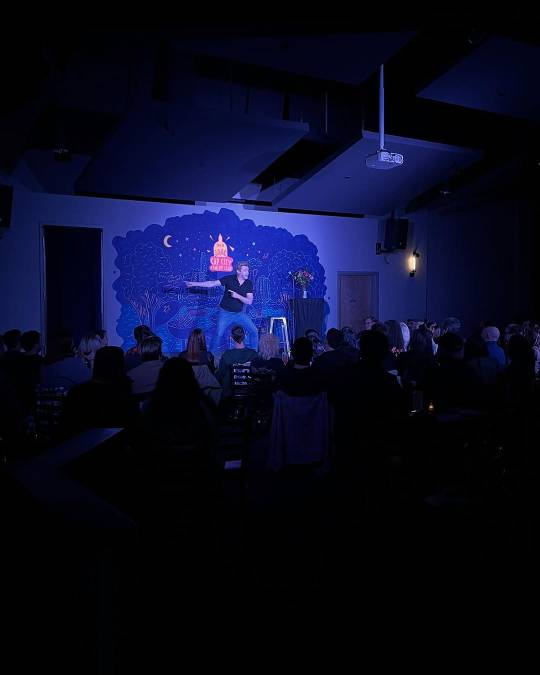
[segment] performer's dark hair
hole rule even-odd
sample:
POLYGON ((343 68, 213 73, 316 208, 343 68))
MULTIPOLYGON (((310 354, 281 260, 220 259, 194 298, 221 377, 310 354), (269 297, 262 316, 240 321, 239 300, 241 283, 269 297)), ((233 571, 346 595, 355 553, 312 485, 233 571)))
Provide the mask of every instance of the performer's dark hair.
POLYGON ((246 261, 238 261, 236 265, 236 269, 238 272, 241 268, 241 267, 245 266, 249 268, 249 263, 246 261))

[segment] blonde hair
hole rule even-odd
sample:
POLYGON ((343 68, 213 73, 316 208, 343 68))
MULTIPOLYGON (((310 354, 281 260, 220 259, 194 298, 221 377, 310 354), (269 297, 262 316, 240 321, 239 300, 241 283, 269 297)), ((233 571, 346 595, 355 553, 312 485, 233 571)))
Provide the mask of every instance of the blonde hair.
POLYGON ((93 333, 88 333, 82 338, 78 348, 78 353, 87 367, 91 368, 96 353, 102 346, 99 336, 93 333))
POLYGON ((259 354, 263 359, 267 360, 271 358, 279 356, 279 341, 277 336, 273 334, 268 333, 260 336, 259 342, 259 354))

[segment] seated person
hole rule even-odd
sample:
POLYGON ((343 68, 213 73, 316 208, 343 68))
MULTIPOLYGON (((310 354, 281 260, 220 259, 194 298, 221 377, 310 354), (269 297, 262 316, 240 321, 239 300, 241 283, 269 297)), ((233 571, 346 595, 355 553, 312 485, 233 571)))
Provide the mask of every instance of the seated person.
POLYGON ((500 337, 500 332, 498 328, 494 326, 487 326, 483 328, 481 335, 482 339, 485 343, 490 357, 495 358, 501 367, 505 367, 506 363, 506 355, 503 349, 499 346, 498 342, 500 337))
POLYGON ((225 351, 221 357, 218 370, 216 374, 217 378, 221 383, 223 387, 223 398, 232 395, 231 370, 232 364, 242 364, 250 362, 257 357, 257 352, 250 348, 245 348, 245 332, 242 326, 236 326, 231 329, 231 334, 234 344, 234 348, 225 351))
POLYGON ((324 390, 323 380, 319 372, 310 366, 313 358, 313 345, 311 340, 306 337, 300 337, 295 340, 292 349, 292 355, 294 363, 292 366, 282 369, 278 375, 275 387, 276 391, 281 391, 290 396, 308 396, 315 395, 324 390))
POLYGON ((89 370, 92 370, 96 352, 103 346, 101 340, 96 333, 87 333, 82 338, 78 348, 78 353, 84 364, 89 370))
POLYGON ((205 453, 212 453, 215 437, 214 420, 200 392, 193 370, 185 360, 177 357, 167 360, 159 372, 156 386, 148 401, 143 404, 142 415, 142 423, 145 433, 153 439, 165 443, 173 443, 195 445, 205 453))
POLYGON ((305 331, 305 337, 311 341, 313 349, 313 354, 314 358, 315 358, 324 352, 324 344, 320 337, 319 332, 315 329, 311 328, 305 331))
POLYGON ((324 382, 332 400, 333 397, 333 391, 338 385, 345 369, 357 363, 359 359, 360 352, 344 342, 342 331, 332 327, 327 333, 326 340, 327 346, 327 350, 314 360, 313 367, 319 374, 321 378, 324 382))
POLYGON ((214 374, 216 369, 213 354, 207 350, 206 340, 203 331, 199 328, 195 328, 191 333, 188 340, 187 349, 179 354, 179 357, 188 361, 192 366, 197 365, 207 365, 211 373, 214 374))
POLYGON ((353 364, 358 361, 359 356, 359 352, 345 343, 343 337, 342 331, 332 327, 326 334, 327 350, 318 357, 314 362, 313 367, 319 369, 326 375, 335 373, 336 370, 353 364))
POLYGON ((409 350, 400 355, 398 366, 399 370, 404 386, 420 389, 423 389, 424 376, 427 369, 433 366, 435 362, 434 358, 432 334, 425 325, 413 331, 409 345, 409 350))
POLYGON ((124 374, 124 354, 121 348, 109 346, 100 348, 96 353, 91 381, 74 386, 70 391, 66 399, 64 411, 64 423, 68 432, 77 433, 95 427, 126 427, 135 421, 138 415, 138 406, 131 395, 131 380, 124 374))
POLYGON ((393 436, 395 423, 407 415, 407 399, 395 376, 391 375, 385 368, 385 360, 389 351, 388 339, 381 331, 372 330, 362 333, 360 348, 362 356, 360 361, 345 371, 339 387, 334 392, 335 426, 335 435, 338 461, 343 468, 358 467, 359 463, 369 463, 378 455, 379 451, 393 436))
POLYGON ((148 394, 154 390, 158 377, 160 371, 165 359, 162 354, 162 340, 157 335, 144 340, 141 345, 140 352, 142 363, 129 371, 129 376, 132 381, 132 390, 134 394, 139 395, 148 394))
POLYGON ((272 371, 277 374, 279 372, 285 367, 283 361, 279 356, 279 341, 276 335, 269 333, 261 335, 259 342, 259 352, 257 357, 252 360, 251 364, 253 370, 262 369, 266 369, 272 371))
POLYGON ((91 370, 85 366, 82 359, 75 354, 75 348, 72 335, 66 331, 61 331, 49 342, 46 360, 46 364, 41 370, 41 386, 47 388, 61 387, 69 389, 77 384, 88 381, 91 377, 91 370))
POLYGON ((134 328, 133 334, 136 344, 127 351, 125 355, 125 368, 126 372, 137 366, 142 362, 141 355, 141 347, 144 340, 148 338, 153 337, 153 333, 149 327, 145 325, 139 325, 134 328))
POLYGON ((437 359, 437 364, 425 371, 424 392, 424 400, 433 403, 436 410, 446 410, 464 408, 476 408, 480 401, 480 379, 473 369, 464 360, 464 341, 458 334, 447 332, 439 337, 437 359))

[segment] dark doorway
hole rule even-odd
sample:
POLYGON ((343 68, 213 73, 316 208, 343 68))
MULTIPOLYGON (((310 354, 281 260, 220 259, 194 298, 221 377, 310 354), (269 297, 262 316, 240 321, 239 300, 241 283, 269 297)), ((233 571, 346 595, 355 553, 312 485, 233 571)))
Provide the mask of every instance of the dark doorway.
POLYGON ((85 333, 102 328, 102 230, 94 228, 43 226, 45 265, 45 331, 47 342, 61 330, 72 332, 76 345, 85 333))

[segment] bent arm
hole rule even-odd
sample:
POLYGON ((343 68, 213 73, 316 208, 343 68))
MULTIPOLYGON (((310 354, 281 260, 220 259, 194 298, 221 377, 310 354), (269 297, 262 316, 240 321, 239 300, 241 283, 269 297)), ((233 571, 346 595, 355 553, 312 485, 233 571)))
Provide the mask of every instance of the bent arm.
POLYGON ((245 297, 233 291, 230 291, 231 295, 231 297, 239 300, 244 304, 248 305, 252 305, 253 301, 253 293, 247 293, 245 297))

